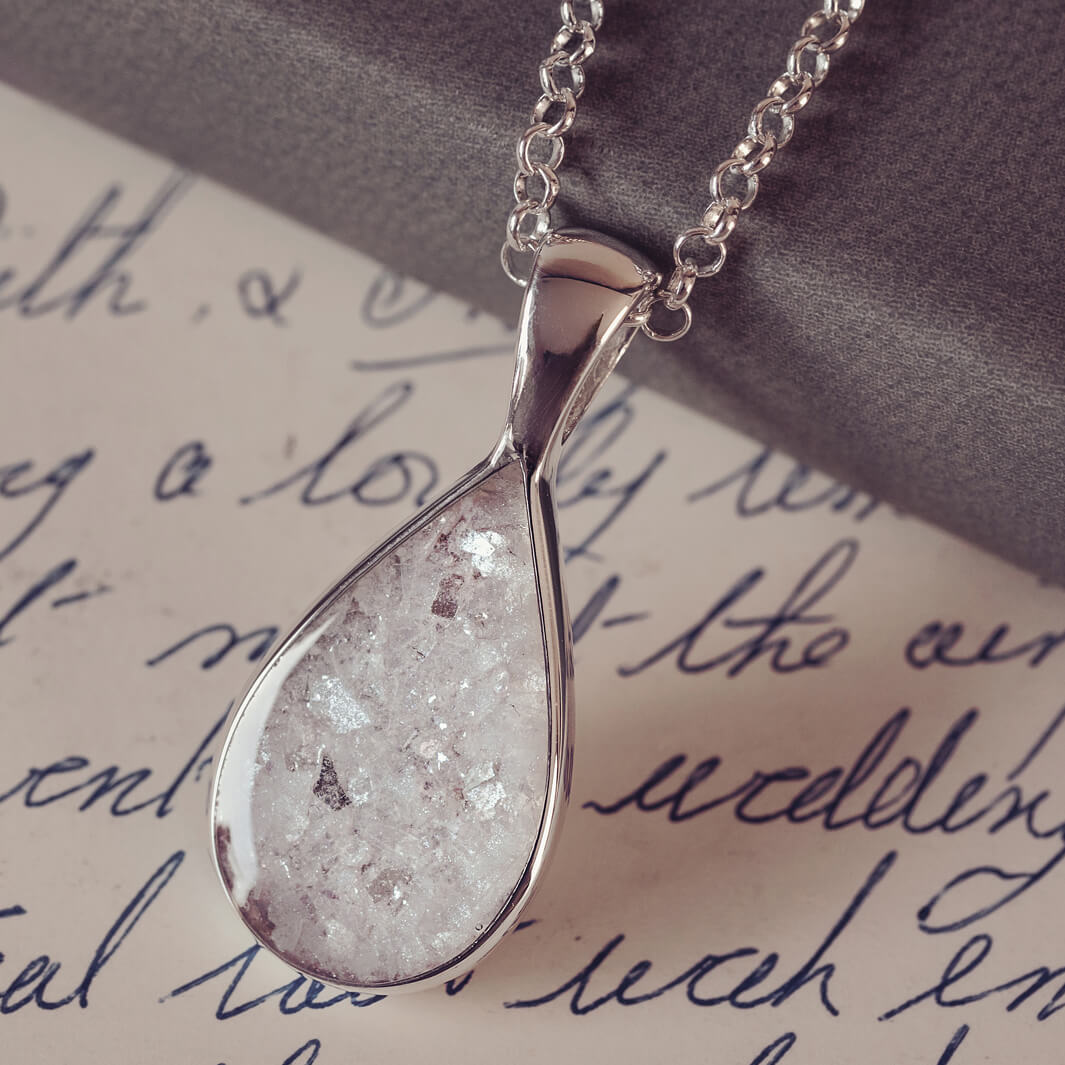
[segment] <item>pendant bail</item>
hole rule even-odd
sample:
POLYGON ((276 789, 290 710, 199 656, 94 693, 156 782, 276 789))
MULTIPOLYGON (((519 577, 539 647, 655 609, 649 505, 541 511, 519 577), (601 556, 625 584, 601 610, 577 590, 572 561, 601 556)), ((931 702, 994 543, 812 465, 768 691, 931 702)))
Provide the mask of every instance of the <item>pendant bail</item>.
POLYGON ((543 475, 554 471, 560 447, 620 359, 639 326, 629 318, 652 290, 658 278, 648 260, 611 238, 585 230, 571 229, 552 232, 545 238, 536 255, 521 309, 512 400, 501 446, 521 453, 530 472, 543 475))

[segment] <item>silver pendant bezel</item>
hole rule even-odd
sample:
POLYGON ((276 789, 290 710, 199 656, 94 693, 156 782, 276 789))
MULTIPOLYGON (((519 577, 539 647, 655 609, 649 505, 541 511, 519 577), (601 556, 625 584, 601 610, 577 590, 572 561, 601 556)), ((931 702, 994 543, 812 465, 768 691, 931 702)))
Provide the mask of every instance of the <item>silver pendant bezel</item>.
POLYGON ((212 863, 231 907, 258 942, 295 971, 322 984, 361 994, 391 994, 431 988, 468 973, 512 929, 539 884, 555 846, 569 798, 573 758, 572 636, 563 579, 553 483, 561 444, 627 346, 636 329, 628 318, 652 288, 655 278, 649 267, 629 250, 605 237, 580 231, 551 233, 538 254, 523 306, 511 407, 502 435, 491 455, 377 546, 324 595, 305 614, 246 687, 230 718, 215 764, 209 811, 212 863), (218 859, 219 779, 242 719, 272 671, 307 634, 312 620, 399 546, 481 483, 515 461, 522 470, 547 681, 548 759, 545 803, 536 839, 523 873, 503 909, 466 949, 445 965, 403 981, 362 985, 344 983, 298 966, 263 939, 247 920, 234 898, 218 859), (556 351, 544 346, 544 332, 554 335, 573 310, 576 290, 581 313, 573 314, 572 342, 556 351), (584 290, 600 293, 601 308, 584 290))
POLYGON ((247 685, 227 724, 226 735, 217 758, 210 795, 211 856, 213 866, 230 906, 259 943, 272 953, 278 952, 249 925, 233 897, 220 865, 215 836, 218 828, 219 780, 237 728, 270 673, 306 635, 314 619, 387 556, 486 479, 516 461, 522 470, 544 650, 548 720, 548 763, 544 811, 528 864, 505 907, 464 953, 447 965, 398 983, 358 985, 343 983, 303 968, 283 956, 284 963, 306 977, 343 990, 369 994, 411 991, 436 986, 466 973, 493 948, 512 927, 531 896, 548 862, 569 797, 572 760, 572 651, 569 619, 562 580, 555 509, 550 483, 528 471, 521 456, 511 447, 501 447, 386 539, 305 612, 304 616, 272 654, 267 664, 247 685))

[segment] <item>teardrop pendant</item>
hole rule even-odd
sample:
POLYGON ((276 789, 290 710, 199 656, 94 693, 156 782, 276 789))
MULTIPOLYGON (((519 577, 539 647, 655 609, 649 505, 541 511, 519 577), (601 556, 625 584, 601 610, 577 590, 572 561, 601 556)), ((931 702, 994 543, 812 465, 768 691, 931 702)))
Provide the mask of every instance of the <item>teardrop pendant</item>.
POLYGON ((238 707, 218 763, 212 803, 212 836, 217 869, 232 903, 257 938, 291 966, 316 979, 351 990, 393 991, 430 986, 469 970, 513 925, 540 877, 568 799, 572 718, 570 633, 561 574, 553 492, 559 447, 632 337, 631 316, 654 278, 632 253, 596 235, 564 230, 548 236, 537 256, 522 311, 513 397, 506 428, 492 456, 355 567, 298 625, 259 674, 238 707))

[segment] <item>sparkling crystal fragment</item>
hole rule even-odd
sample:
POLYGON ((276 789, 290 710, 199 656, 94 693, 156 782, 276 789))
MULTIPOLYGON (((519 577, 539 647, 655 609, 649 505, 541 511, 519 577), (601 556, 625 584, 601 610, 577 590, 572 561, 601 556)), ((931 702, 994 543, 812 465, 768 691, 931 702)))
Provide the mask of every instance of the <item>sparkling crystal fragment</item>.
POLYGON ((452 963, 495 921, 524 875, 545 811, 550 736, 545 660, 522 471, 516 462, 494 472, 426 524, 330 601, 267 671, 234 729, 218 779, 214 841, 220 869, 233 900, 254 932, 292 965, 326 981, 365 987, 411 980, 452 963))

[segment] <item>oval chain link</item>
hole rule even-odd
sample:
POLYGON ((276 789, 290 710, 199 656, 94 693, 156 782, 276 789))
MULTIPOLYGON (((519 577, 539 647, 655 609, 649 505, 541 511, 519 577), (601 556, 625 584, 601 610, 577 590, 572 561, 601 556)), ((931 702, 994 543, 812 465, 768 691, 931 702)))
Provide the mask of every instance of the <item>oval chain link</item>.
MULTIPOLYGON (((697 280, 718 274, 726 259, 726 243, 741 214, 752 206, 759 190, 759 175, 792 138, 795 116, 806 106, 828 73, 831 56, 845 45, 852 26, 862 12, 865 0, 827 0, 803 22, 800 35, 788 52, 785 71, 770 84, 765 97, 754 106, 745 135, 729 157, 714 169, 709 184, 711 199, 698 224, 682 231, 673 243, 674 266, 668 278, 659 275, 653 289, 629 319, 655 341, 677 340, 691 328, 692 312, 688 300, 697 280), (680 315, 679 324, 664 332, 651 323, 653 310, 680 315)), ((557 171, 564 157, 564 135, 571 129, 585 84, 584 62, 593 54, 605 11, 602 0, 587 1, 587 17, 581 18, 573 1, 560 4, 563 25, 552 40, 550 53, 538 67, 542 93, 533 111, 532 121, 517 144, 518 171, 514 183, 515 204, 508 218, 500 259, 507 275, 522 287, 527 282, 513 269, 512 254, 534 252, 550 229, 550 212, 561 189, 557 171)))
POLYGON ((558 172, 565 155, 564 135, 571 129, 576 116, 578 100, 584 91, 585 77, 583 65, 594 53, 597 31, 602 25, 603 7, 601 0, 591 0, 586 18, 579 17, 574 2, 562 2, 561 7, 562 25, 552 40, 549 55, 539 65, 539 77, 542 94, 533 109, 530 124, 519 139, 516 147, 517 167, 513 188, 515 203, 507 219, 506 236, 500 255, 503 269, 512 280, 524 287, 526 280, 516 272, 512 258, 514 254, 534 252, 550 229, 550 213, 560 191, 558 172))

